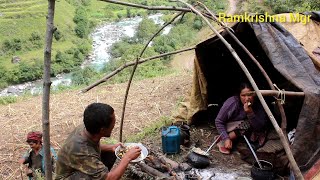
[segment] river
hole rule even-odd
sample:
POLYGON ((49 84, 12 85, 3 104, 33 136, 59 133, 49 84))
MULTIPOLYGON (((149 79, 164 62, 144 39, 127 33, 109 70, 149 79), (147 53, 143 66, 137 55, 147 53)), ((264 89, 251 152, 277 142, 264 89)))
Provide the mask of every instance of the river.
MULTIPOLYGON (((117 22, 105 23, 97 27, 90 35, 93 42, 92 47, 92 51, 87 58, 80 67, 83 68, 89 66, 94 68, 95 70, 100 71, 110 59, 110 47, 116 42, 120 41, 124 36, 133 37, 139 24, 143 19, 140 17, 136 17, 132 18, 128 18, 117 22)), ((13 85, 6 88, 0 92, 0 96, 8 96, 12 95, 17 96, 29 92, 34 95, 42 93, 43 83, 41 79, 36 81, 23 83, 24 84, 13 85)), ((52 85, 51 86, 52 90, 56 90, 60 86, 69 86, 72 84, 71 75, 72 77, 72 72, 67 74, 60 74, 56 77, 51 78, 52 85)), ((162 14, 154 14, 147 17, 151 19, 157 24, 163 25, 164 23, 161 19, 162 14)), ((172 26, 168 26, 163 30, 163 34, 168 34, 172 26)))

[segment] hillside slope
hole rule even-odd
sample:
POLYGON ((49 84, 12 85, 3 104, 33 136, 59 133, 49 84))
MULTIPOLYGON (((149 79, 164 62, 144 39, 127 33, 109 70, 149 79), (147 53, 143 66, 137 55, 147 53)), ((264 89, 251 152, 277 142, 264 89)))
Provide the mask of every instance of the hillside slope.
MULTIPOLYGON (((140 132, 142 129, 164 117, 170 117, 172 112, 177 106, 177 102, 182 100, 189 89, 192 81, 192 77, 191 73, 182 72, 162 77, 133 82, 128 97, 124 126, 124 137, 140 132)), ((102 85, 84 94, 80 94, 76 91, 70 91, 58 94, 51 94, 50 111, 51 142, 53 146, 58 149, 72 129, 82 122, 82 113, 87 105, 94 102, 100 102, 107 103, 113 106, 115 110, 117 121, 112 137, 118 140, 119 134, 119 126, 124 95, 127 84, 123 84, 107 85, 102 85)), ((26 133, 32 130, 41 130, 41 96, 36 96, 21 102, 4 106, 0 106, 0 126, 4 128, 0 133, 0 179, 11 179, 20 178, 20 173, 18 161, 19 157, 27 150, 28 146, 25 142, 26 133)))
MULTIPOLYGON (((35 33, 41 35, 41 37, 45 37, 46 27, 47 1, 39 0, 28 0, 24 1, 20 0, 14 1, 4 1, 0 2, 0 13, 1 11, 0 20, 0 40, 2 48, 3 48, 5 42, 10 40, 16 39, 22 42, 27 41, 31 37, 32 33, 35 33)), ((74 34, 73 30, 75 26, 73 20, 75 8, 64 0, 56 1, 56 3, 54 23, 60 32, 63 32, 64 37, 70 39, 70 34, 74 34)), ((5 52, 0 58, 0 65, 11 69, 15 65, 11 63, 12 56, 20 56, 22 60, 27 62, 32 61, 37 58, 42 59, 43 55, 43 48, 29 50, 23 49, 12 54, 5 52)), ((69 41, 54 41, 53 47, 60 49, 67 49, 73 46, 69 41)), ((53 49, 54 53, 57 49, 53 49)))

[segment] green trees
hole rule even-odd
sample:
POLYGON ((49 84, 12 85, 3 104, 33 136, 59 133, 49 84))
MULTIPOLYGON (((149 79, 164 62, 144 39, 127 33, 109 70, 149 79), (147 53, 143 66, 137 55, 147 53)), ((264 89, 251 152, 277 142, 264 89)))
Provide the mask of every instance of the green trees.
POLYGON ((87 15, 86 10, 83 6, 79 6, 76 10, 75 15, 73 19, 73 20, 76 24, 75 31, 76 35, 81 38, 86 38, 88 36, 89 32, 89 23, 87 15))
POLYGON ((11 54, 17 51, 21 51, 22 49, 22 40, 18 38, 15 38, 11 40, 5 40, 3 43, 3 44, 2 48, 5 53, 7 53, 11 54))
POLYGON ((7 80, 8 77, 7 76, 8 72, 7 71, 4 67, 0 66, 0 89, 3 88, 4 88, 8 85, 7 80))
POLYGON ((272 8, 273 12, 275 13, 294 12, 298 12, 315 11, 319 11, 320 7, 320 3, 319 0, 265 0, 264 3, 272 8))
POLYGON ((137 29, 136 38, 137 38, 139 43, 146 43, 159 28, 159 26, 154 23, 154 21, 148 18, 144 18, 139 24, 139 25, 137 29))
POLYGON ((72 83, 75 85, 83 85, 81 84, 90 85, 88 84, 92 81, 93 77, 97 75, 97 71, 96 73, 92 68, 88 67, 87 67, 83 69, 81 69, 79 70, 74 72, 73 74, 72 72, 72 83))
POLYGON ((35 31, 31 33, 30 36, 24 39, 19 38, 7 39, 3 41, 1 48, 5 55, 12 55, 18 52, 22 52, 27 51, 39 49, 43 46, 43 37, 39 32, 35 32, 35 31))
POLYGON ((10 75, 10 77, 7 77, 7 80, 12 83, 19 83, 23 82, 32 81, 39 79, 42 77, 43 69, 43 62, 39 60, 34 60, 34 63, 31 64, 23 62, 20 62, 16 69, 11 70, 13 71, 8 72, 10 75))

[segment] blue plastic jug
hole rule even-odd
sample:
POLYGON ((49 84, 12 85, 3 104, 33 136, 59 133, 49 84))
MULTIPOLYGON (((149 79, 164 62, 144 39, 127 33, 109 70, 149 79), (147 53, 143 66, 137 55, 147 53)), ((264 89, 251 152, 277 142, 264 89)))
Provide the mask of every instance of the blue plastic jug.
POLYGON ((171 126, 167 127, 163 127, 162 130, 162 147, 163 153, 172 154, 179 153, 180 151, 180 129, 176 126, 171 126))

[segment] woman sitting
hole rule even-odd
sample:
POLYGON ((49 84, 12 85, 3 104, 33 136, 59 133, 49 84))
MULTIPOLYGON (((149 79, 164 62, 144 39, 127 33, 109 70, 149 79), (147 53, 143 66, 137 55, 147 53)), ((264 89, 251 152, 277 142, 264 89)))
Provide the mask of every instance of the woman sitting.
POLYGON ((262 106, 259 102, 255 102, 255 94, 247 94, 254 89, 247 83, 242 83, 240 86, 240 91, 238 95, 230 97, 225 101, 218 114, 215 120, 215 124, 217 129, 220 134, 218 146, 220 152, 226 154, 230 154, 233 144, 232 142, 244 134, 250 135, 250 139, 252 143, 257 143, 260 148, 265 142, 266 136, 267 116, 262 106))

